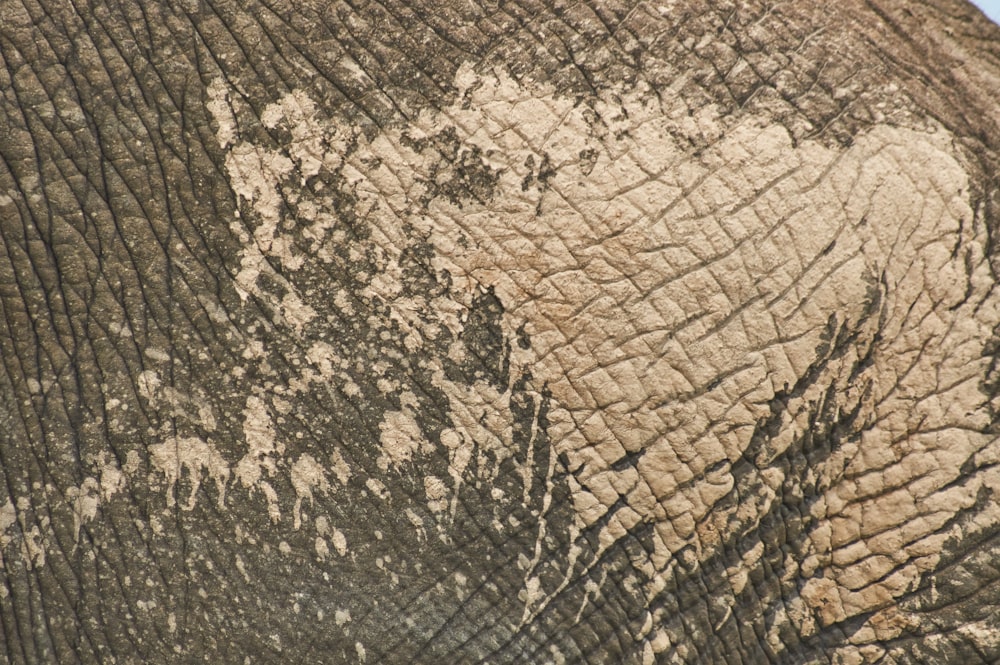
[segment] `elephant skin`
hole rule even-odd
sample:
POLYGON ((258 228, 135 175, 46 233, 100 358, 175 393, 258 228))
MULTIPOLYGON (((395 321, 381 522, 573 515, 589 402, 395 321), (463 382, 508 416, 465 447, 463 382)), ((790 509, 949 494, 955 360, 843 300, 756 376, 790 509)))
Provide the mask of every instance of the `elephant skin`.
POLYGON ((5 663, 992 663, 1000 661, 1000 335, 1000 179, 1000 29, 962 0, 584 2, 189 0, 176 2, 0 0, 0 615, 5 663))

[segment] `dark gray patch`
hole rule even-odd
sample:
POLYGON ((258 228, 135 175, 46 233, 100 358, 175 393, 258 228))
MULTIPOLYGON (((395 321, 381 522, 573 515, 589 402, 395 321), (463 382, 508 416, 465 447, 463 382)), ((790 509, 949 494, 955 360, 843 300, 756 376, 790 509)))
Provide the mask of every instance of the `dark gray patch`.
POLYGON ((504 308, 491 285, 474 298, 459 338, 463 343, 466 350, 465 358, 459 365, 451 362, 446 367, 453 368, 450 377, 456 372, 461 381, 470 385, 479 380, 485 381, 504 392, 509 382, 510 366, 510 343, 503 332, 502 324, 504 308))

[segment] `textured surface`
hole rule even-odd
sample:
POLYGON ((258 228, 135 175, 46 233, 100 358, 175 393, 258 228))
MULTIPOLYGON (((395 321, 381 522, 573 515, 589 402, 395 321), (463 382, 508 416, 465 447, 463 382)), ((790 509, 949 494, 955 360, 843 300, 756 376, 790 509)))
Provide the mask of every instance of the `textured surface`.
POLYGON ((0 619, 7 662, 983 663, 1000 660, 1000 437, 997 433, 1000 192, 1000 30, 961 1, 579 3, 52 3, 0 0, 0 360, 0 619))

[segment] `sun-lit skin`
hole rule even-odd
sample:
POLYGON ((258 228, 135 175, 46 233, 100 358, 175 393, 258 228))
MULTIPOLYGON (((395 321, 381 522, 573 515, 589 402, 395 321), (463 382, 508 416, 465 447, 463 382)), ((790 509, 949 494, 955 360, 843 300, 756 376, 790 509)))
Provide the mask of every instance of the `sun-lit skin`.
POLYGON ((73 6, 0 0, 0 560, 0 658, 13 663, 68 662, 912 663, 991 662, 1000 658, 998 363, 997 223, 1000 218, 1000 77, 995 51, 999 30, 958 0, 822 4, 667 0, 659 3, 387 2, 369 5, 200 2, 73 6))

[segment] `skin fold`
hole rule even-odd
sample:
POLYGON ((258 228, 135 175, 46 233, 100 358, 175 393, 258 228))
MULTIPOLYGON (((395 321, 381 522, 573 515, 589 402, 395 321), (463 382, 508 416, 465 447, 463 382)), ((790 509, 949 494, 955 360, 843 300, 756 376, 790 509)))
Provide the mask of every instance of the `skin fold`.
POLYGON ((814 2, 337 2, 0 2, 0 619, 3 662, 18 663, 991 663, 1000 659, 1000 443, 997 432, 1000 29, 959 0, 814 2))

